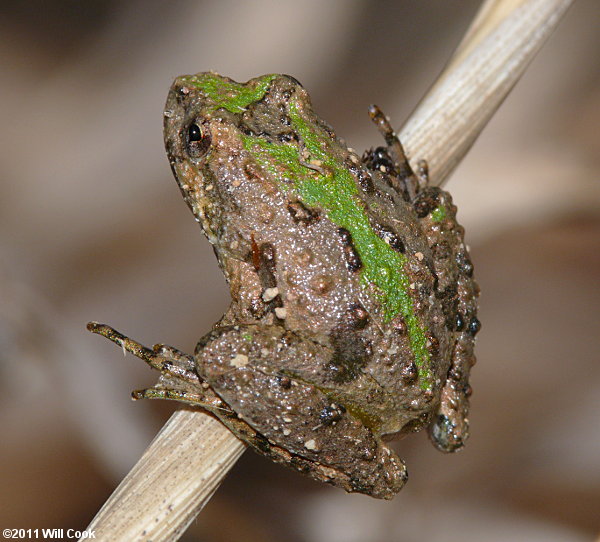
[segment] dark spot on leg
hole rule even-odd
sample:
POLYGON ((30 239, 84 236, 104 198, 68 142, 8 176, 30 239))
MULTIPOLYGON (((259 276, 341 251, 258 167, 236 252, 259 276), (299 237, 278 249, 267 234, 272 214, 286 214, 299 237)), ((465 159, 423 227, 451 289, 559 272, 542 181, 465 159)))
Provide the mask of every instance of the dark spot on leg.
POLYGON ((363 161, 368 168, 372 170, 395 174, 395 167, 394 162, 389 153, 387 147, 377 147, 377 148, 366 151, 363 156, 363 161))
POLYGON ((299 223, 307 226, 317 221, 320 217, 319 213, 313 210, 306 207, 302 202, 298 201, 293 201, 287 203, 287 208, 291 216, 295 223, 299 223))
POLYGON ((471 335, 475 336, 481 328, 481 324, 479 320, 474 316, 473 316, 470 321, 468 325, 468 330, 471 335))
POLYGON ((325 406, 319 414, 319 418, 322 424, 326 426, 332 425, 341 420, 343 415, 347 410, 341 405, 332 402, 332 404, 325 406))
POLYGON ((405 253, 405 246, 403 242, 392 230, 392 229, 377 223, 373 224, 373 229, 377 235, 393 249, 397 252, 401 253, 405 253))
POLYGON ((290 378, 284 375, 278 375, 277 377, 277 381, 280 386, 284 389, 290 389, 292 385, 292 382, 290 378))
POLYGON ((360 257, 354 246, 352 241, 352 237, 350 233, 347 229, 343 228, 339 228, 338 232, 342 241, 344 253, 348 269, 353 272, 360 270, 362 267, 362 262, 360 257))
MULTIPOLYGON (((283 143, 287 143, 298 140, 298 136, 293 132, 283 132, 278 135, 278 137, 279 141, 283 143)), ((282 124, 287 125, 290 123, 288 116, 281 118, 282 124), (284 123, 284 119, 288 121, 284 123)))
POLYGON ((464 327, 465 324, 463 315, 459 312, 457 312, 455 316, 455 330, 457 331, 461 331, 465 328, 464 327))
POLYGON ((438 206, 440 189, 435 187, 427 187, 418 194, 413 203, 413 207, 418 218, 424 218, 434 210, 438 206))
POLYGON ((371 176, 366 172, 360 169, 357 175, 359 184, 362 190, 368 194, 374 194, 375 190, 371 176))

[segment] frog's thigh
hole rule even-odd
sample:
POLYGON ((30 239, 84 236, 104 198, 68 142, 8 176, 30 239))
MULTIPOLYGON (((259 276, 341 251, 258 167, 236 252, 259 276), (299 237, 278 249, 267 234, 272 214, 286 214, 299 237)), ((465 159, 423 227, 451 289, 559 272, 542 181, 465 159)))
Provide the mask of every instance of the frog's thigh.
MULTIPOLYGON (((278 326, 236 326, 220 329, 210 334, 199 346, 196 353, 198 371, 212 387, 241 418, 272 443, 294 455, 309 460, 293 466, 305 472, 307 464, 321 473, 328 472, 330 482, 343 487, 348 491, 357 491, 384 498, 391 498, 405 483, 407 476, 403 462, 361 423, 312 384, 294 379, 280 371, 279 367, 289 367, 297 363, 306 364, 312 357, 317 364, 321 356, 328 355, 322 346, 295 336, 291 341, 289 332, 278 326)), ((270 456, 256 442, 248 442, 260 452, 270 456)))

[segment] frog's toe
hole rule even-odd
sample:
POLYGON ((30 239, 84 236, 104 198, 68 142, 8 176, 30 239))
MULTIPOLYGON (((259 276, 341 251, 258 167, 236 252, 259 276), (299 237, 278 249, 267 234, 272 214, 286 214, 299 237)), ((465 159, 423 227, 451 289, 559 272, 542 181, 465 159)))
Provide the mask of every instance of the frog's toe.
POLYGON ((440 451, 447 452, 453 452, 461 449, 464 445, 469 435, 468 426, 468 421, 466 418, 454 417, 450 417, 445 414, 439 414, 435 421, 430 425, 429 432, 430 437, 433 443, 440 451))
POLYGON ((351 476, 349 486, 345 489, 350 492, 357 492, 367 494, 373 497, 387 500, 391 499, 401 490, 408 480, 408 472, 404 463, 391 449, 384 445, 380 444, 377 449, 377 456, 371 464, 371 467, 360 469, 358 476, 352 477, 351 476))
POLYGON ((382 471, 382 482, 381 487, 376 486, 373 495, 380 498, 390 499, 402 489, 408 480, 408 471, 404 462, 391 450, 386 446, 380 448, 382 471))

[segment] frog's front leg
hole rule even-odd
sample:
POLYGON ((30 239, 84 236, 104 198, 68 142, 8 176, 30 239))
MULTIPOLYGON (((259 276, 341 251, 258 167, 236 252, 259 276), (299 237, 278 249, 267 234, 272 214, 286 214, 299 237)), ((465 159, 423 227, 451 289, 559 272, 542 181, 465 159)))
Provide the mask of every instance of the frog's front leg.
POLYGON ((391 498, 401 489, 407 478, 406 468, 401 460, 355 416, 341 404, 335 401, 320 387, 294 375, 294 367, 321 366, 332 353, 329 348, 291 332, 278 325, 245 325, 217 328, 202 340, 196 350, 197 369, 199 374, 236 414, 257 432, 257 437, 239 433, 230 416, 217 414, 228 427, 261 453, 293 467, 315 478, 341 487, 350 492, 359 492, 382 498, 391 498), (272 457, 281 451, 287 454, 287 458, 272 457))
MULTIPOLYGON (((414 172, 409 162, 404 149, 397 135, 393 129, 389 120, 378 106, 372 104, 368 110, 369 115, 384 138, 388 148, 383 150, 389 152, 391 160, 394 164, 395 173, 404 186, 396 186, 397 189, 401 191, 405 190, 410 200, 414 199, 418 189, 427 184, 428 180, 427 163, 423 160, 420 161, 417 173, 414 172)), ((392 184, 397 183, 396 176, 394 175, 389 179, 392 184)))
POLYGON ((466 331, 459 336, 454 346, 452 357, 452 363, 445 383, 442 389, 440 404, 436 414, 429 428, 429 434, 432 441, 439 450, 446 452, 454 452, 463 447, 469 435, 469 423, 467 418, 469 410, 469 398, 472 392, 469 383, 470 368, 474 364, 475 360, 473 349, 473 339, 470 332, 466 331))

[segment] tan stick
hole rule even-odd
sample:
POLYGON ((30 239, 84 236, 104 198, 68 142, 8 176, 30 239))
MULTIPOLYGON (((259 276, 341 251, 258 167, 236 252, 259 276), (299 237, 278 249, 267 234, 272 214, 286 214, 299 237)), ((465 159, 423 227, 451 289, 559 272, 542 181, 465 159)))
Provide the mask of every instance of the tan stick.
POLYGON ((124 479, 99 512, 87 529, 95 531, 95 540, 110 541, 134 541, 143 540, 164 541, 177 540, 208 501, 228 472, 245 449, 245 445, 218 421, 201 411, 181 410, 174 413, 155 438, 137 463, 124 479))
MULTIPOLYGON (((460 161, 569 6, 571 0, 488 0, 483 6, 448 66, 423 100, 400 134, 409 156, 428 159, 431 179, 439 185, 460 161)), ((147 540, 158 541, 177 540, 212 495, 226 474, 244 450, 244 445, 216 420, 201 412, 183 410, 175 413, 156 437, 133 469, 125 478, 94 519, 88 528, 95 531, 96 540, 125 541, 147 540)))
POLYGON ((463 40, 446 68, 412 115, 399 134, 408 156, 414 160, 424 158, 428 161, 430 177, 434 184, 442 184, 469 149, 499 106, 506 97, 571 3, 571 0, 487 0, 480 10, 463 40))

